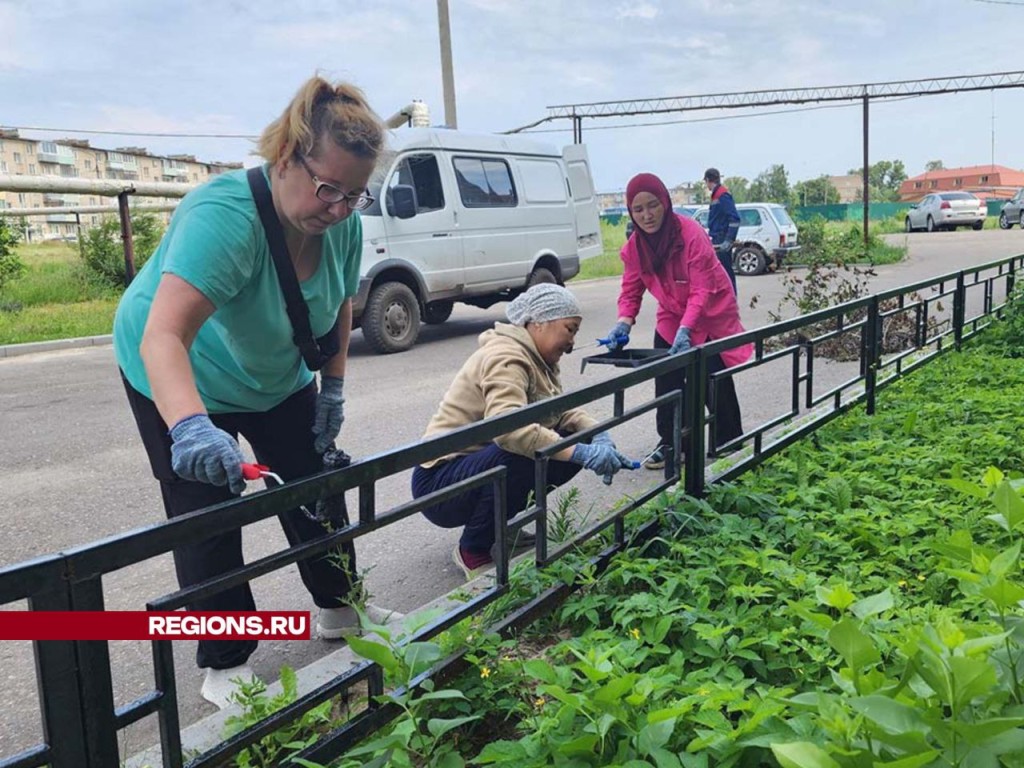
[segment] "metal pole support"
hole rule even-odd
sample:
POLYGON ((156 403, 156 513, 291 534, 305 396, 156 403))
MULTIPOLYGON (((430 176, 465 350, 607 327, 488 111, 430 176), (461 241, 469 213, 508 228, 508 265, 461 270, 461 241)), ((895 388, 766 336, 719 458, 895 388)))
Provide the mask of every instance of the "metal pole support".
POLYGON ((685 492, 696 499, 704 495, 705 450, 706 446, 705 436, 706 428, 706 362, 702 348, 694 351, 692 362, 685 370, 686 380, 683 406, 685 415, 682 422, 689 425, 689 434, 684 446, 685 458, 685 492))
POLYGON ((868 313, 865 326, 863 355, 864 367, 863 373, 865 380, 866 414, 871 415, 875 413, 877 375, 878 365, 881 358, 881 352, 879 348, 881 336, 880 331, 880 323, 879 304, 877 296, 873 296, 868 308, 868 313))
POLYGON ((954 296, 953 313, 954 347, 957 351, 960 351, 962 344, 966 310, 966 291, 964 274, 962 271, 957 274, 956 285, 954 296))
POLYGON ((124 190, 118 194, 118 204, 125 263, 125 287, 129 285, 134 278, 135 274, 134 254, 131 223, 128 201, 129 190, 124 190))

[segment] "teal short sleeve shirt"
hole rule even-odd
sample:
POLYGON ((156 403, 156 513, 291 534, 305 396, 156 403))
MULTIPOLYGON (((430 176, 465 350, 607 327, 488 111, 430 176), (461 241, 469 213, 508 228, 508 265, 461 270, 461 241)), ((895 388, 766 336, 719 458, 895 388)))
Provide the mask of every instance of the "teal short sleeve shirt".
MULTIPOLYGON (((292 328, 265 234, 243 170, 223 174, 188 194, 176 210, 161 243, 124 294, 115 315, 113 336, 115 356, 130 386, 152 399, 152 392, 138 349, 156 290, 164 273, 176 275, 200 291, 216 308, 198 332, 189 354, 199 394, 210 413, 267 411, 309 383, 313 377, 292 340, 292 328)), ((308 308, 313 335, 322 336, 334 326, 342 303, 358 292, 362 246, 362 228, 357 212, 324 233, 321 260, 317 271, 300 285, 308 308)))

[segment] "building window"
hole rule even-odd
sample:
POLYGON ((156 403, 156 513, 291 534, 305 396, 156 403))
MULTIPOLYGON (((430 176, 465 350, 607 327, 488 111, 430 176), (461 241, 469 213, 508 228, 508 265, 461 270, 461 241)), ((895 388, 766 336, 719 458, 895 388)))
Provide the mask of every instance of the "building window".
POLYGON ((36 175, 36 167, 34 164, 30 164, 29 163, 28 168, 29 175, 36 175))
POLYGON ((92 161, 87 159, 84 162, 84 167, 87 171, 92 169, 92 161))
POLYGON ((980 177, 979 182, 980 183, 988 183, 989 179, 989 175, 984 175, 980 177))
POLYGON ((915 189, 919 189, 923 188, 923 182, 918 181, 914 183, 914 187, 915 189))
POLYGON ((14 162, 17 164, 21 164, 23 161, 21 153, 17 152, 14 152, 13 155, 14 162))
POLYGON ((954 186, 958 186, 956 187, 962 186, 962 178, 955 178, 954 181, 954 186))
POLYGON ((938 180, 934 180, 930 182, 930 188, 934 188, 933 189, 938 187, 938 180))
POLYGON ((6 161, 0 161, 0 172, 4 173, 8 173, 8 166, 6 161))

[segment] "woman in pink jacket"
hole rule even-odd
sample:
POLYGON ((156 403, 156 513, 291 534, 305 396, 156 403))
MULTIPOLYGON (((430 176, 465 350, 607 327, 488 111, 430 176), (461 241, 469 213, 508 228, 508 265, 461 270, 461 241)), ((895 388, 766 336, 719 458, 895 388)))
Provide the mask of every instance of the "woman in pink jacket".
MULTIPOLYGON (((645 173, 632 178, 626 189, 627 206, 635 230, 620 252, 624 268, 618 304, 619 320, 608 337, 612 339, 628 334, 639 312, 645 291, 649 291, 658 302, 654 347, 678 354, 695 345, 743 332, 737 301, 728 276, 717 257, 706 232, 695 220, 673 213, 668 189, 656 175, 645 173)), ((714 446, 719 446, 743 434, 741 414, 732 377, 719 378, 713 403, 710 380, 708 385, 709 408, 715 416, 714 446)), ((672 408, 662 406, 657 413, 658 447, 643 466, 658 470, 666 465, 666 449, 672 445, 672 408)), ((709 375, 749 360, 753 344, 744 344, 708 358, 709 375)), ((682 387, 682 373, 675 373, 656 378, 656 396, 682 387)))

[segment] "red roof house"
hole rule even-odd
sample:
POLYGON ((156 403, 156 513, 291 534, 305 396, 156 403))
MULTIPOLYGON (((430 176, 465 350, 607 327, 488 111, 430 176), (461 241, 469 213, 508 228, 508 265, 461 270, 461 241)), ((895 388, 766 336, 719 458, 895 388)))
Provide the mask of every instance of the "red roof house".
POLYGON ((983 200, 1011 198, 1017 189, 1024 186, 1024 172, 999 165, 984 165, 931 171, 908 179, 901 184, 899 191, 900 200, 904 202, 917 202, 926 195, 934 192, 951 191, 967 191, 973 193, 983 200))

